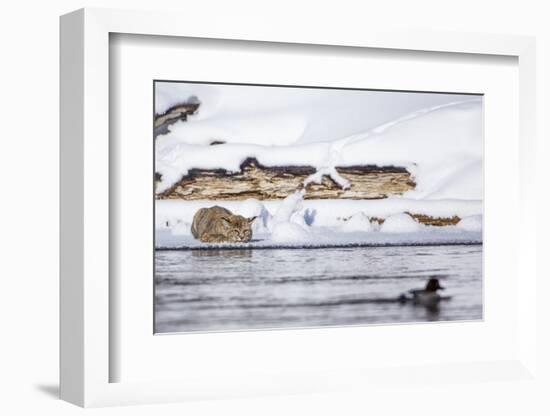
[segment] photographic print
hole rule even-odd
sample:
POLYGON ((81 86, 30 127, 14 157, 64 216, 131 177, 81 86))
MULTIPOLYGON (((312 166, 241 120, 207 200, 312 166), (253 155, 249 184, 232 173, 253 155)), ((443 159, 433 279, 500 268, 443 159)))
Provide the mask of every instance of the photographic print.
POLYGON ((480 320, 483 316, 482 235, 483 191, 483 95, 444 93, 173 81, 154 81, 154 153, 155 259, 155 333, 171 333, 300 328, 358 325, 480 320))

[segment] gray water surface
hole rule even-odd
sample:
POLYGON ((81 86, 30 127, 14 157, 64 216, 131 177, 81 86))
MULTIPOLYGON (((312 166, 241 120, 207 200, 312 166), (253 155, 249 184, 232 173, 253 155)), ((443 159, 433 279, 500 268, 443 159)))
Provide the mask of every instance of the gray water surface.
POLYGON ((255 329, 331 326, 482 319, 482 245, 458 245, 454 246, 329 248, 323 249, 273 249, 156 251, 155 256, 155 332, 220 331, 255 329), (442 294, 452 297, 433 308, 398 302, 397 297, 408 290, 423 287, 427 277, 438 276, 446 289, 442 294))

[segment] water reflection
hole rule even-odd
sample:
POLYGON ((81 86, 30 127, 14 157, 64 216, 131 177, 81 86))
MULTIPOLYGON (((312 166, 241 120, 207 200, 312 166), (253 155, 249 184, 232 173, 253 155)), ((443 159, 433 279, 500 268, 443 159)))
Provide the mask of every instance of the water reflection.
POLYGON ((482 319, 481 246, 447 246, 443 247, 381 247, 304 250, 293 249, 162 251, 156 253, 156 286, 155 319, 157 332, 208 331, 370 324, 482 319), (426 280, 436 273, 452 298, 438 304, 425 306, 398 300, 400 294, 425 285, 426 280))
POLYGON ((191 250, 190 252, 192 257, 201 258, 221 258, 230 260, 231 259, 236 258, 240 259, 245 258, 251 258, 253 249, 210 249, 204 250, 198 249, 196 250, 191 250))

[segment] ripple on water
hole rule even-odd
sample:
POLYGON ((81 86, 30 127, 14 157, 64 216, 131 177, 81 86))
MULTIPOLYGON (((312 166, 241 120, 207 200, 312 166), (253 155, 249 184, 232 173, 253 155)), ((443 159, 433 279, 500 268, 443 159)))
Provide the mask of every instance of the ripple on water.
POLYGON ((249 329, 306 327, 464 320, 478 320, 482 318, 482 246, 435 246, 431 247, 370 247, 305 250, 293 249, 179 251, 157 251, 155 259, 155 329, 157 333, 169 332, 244 330, 249 329), (451 299, 430 310, 424 307, 394 301, 400 293, 423 286, 426 279, 434 275, 439 276, 451 299))

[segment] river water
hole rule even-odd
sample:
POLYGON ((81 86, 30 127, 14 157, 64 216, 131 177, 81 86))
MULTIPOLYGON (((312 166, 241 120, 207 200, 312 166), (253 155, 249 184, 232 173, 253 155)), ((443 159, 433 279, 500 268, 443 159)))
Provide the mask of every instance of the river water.
POLYGON ((476 320, 482 319, 482 245, 477 245, 442 246, 370 247, 309 249, 249 249, 157 251, 155 265, 155 333, 162 333, 332 326, 425 322, 429 321, 476 320), (427 278, 437 276, 446 289, 442 294, 451 298, 442 301, 435 308, 395 301, 400 294, 409 290, 423 287, 427 278))

